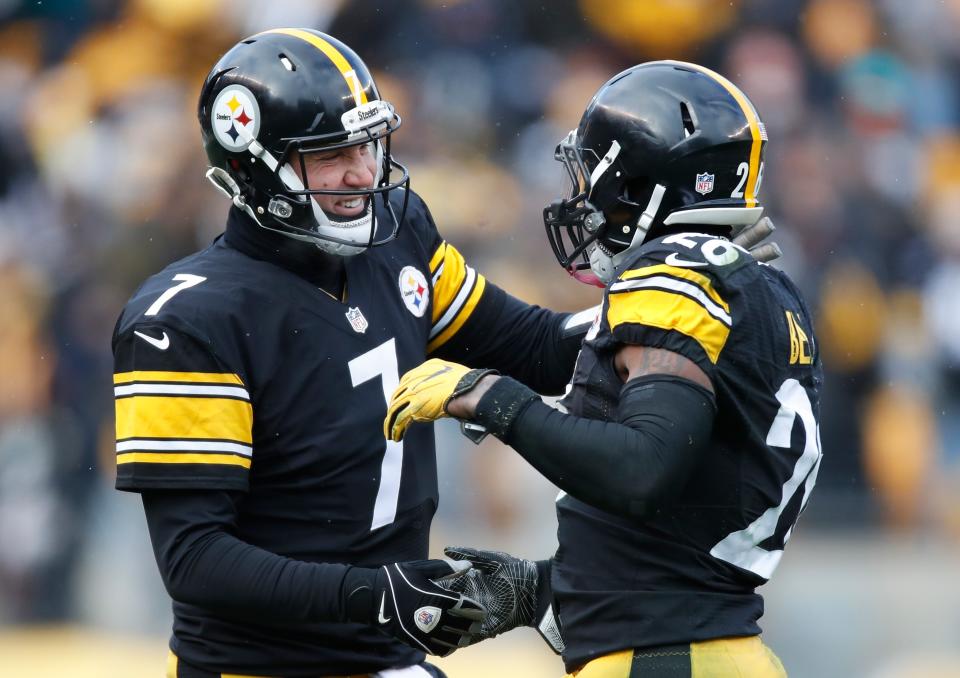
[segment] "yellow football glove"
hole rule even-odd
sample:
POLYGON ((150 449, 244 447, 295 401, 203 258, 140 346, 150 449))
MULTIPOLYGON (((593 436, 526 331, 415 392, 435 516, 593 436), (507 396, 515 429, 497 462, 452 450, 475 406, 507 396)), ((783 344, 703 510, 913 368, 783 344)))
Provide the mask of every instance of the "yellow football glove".
POLYGON ((487 369, 472 369, 459 364, 438 359, 430 359, 403 375, 397 388, 391 397, 384 423, 384 435, 389 440, 400 441, 411 422, 431 422, 447 416, 446 405, 450 400, 471 390, 482 377, 497 372, 487 369))

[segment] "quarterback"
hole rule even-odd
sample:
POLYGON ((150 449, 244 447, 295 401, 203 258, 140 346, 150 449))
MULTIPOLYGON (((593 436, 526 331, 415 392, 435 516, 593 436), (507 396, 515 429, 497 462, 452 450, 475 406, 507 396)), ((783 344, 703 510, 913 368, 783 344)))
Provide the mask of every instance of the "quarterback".
POLYGON ((474 601, 432 583, 469 565, 425 559, 438 492, 432 426, 415 427, 403 442, 385 440, 381 431, 388 398, 402 374, 432 355, 496 369, 548 393, 559 393, 569 378, 587 324, 513 299, 468 265, 455 247, 442 239, 424 202, 409 187, 408 173, 391 154, 390 139, 402 122, 392 105, 380 96, 367 67, 350 48, 330 36, 307 29, 276 29, 249 37, 230 49, 211 70, 200 93, 198 115, 209 166, 207 176, 232 203, 224 233, 207 247, 148 278, 124 307, 114 332, 117 488, 140 493, 161 577, 173 600, 174 622, 167 678, 218 678, 223 675, 308 677, 388 672, 394 678, 441 676, 439 669, 425 662, 425 653, 443 655, 466 643, 485 613, 474 601))
POLYGON ((557 502, 559 547, 552 559, 531 563, 499 552, 448 548, 451 557, 472 562, 474 569, 446 585, 481 602, 489 612, 478 637, 490 637, 519 625, 535 625, 563 657, 567 670, 580 678, 784 676, 783 665, 759 637, 763 600, 755 589, 770 579, 813 488, 821 460, 818 425, 822 371, 809 310, 791 280, 729 240, 733 232, 760 219, 759 193, 767 134, 753 105, 739 88, 712 70, 684 62, 664 61, 641 64, 616 75, 595 94, 576 129, 558 145, 556 155, 572 182, 571 192, 544 209, 546 231, 559 263, 579 278, 604 285, 603 304, 582 345, 573 377, 558 410, 550 407, 519 380, 434 359, 405 374, 392 398, 384 428, 388 437, 400 441, 410 423, 449 415, 471 421, 506 442, 563 491, 557 502))

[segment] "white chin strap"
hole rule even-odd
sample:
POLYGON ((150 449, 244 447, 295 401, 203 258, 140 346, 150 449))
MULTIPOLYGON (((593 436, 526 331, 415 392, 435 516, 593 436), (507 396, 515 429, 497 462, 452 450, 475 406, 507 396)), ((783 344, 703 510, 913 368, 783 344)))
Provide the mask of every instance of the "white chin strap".
MULTIPOLYGON (((308 197, 314 220, 316 224, 315 230, 319 237, 295 234, 277 229, 272 229, 299 240, 311 242, 323 251, 336 256, 353 256, 366 250, 371 237, 371 231, 373 220, 373 198, 370 197, 365 211, 358 218, 347 221, 331 221, 314 199, 308 197), (327 239, 334 238, 349 242, 343 243, 327 239)), ((277 173, 286 187, 294 191, 305 190, 304 184, 288 162, 281 167, 277 173)), ((261 160, 273 171, 277 171, 278 162, 264 147, 254 140, 248 149, 253 155, 261 160)), ((382 151, 377 142, 377 160, 381 159, 382 151)), ((380 169, 375 183, 379 181, 380 169)), ((382 166, 382 162, 378 162, 378 168, 382 166)))
POLYGON ((589 260, 592 271, 604 285, 608 285, 615 279, 617 267, 626 259, 630 252, 643 243, 647 233, 658 212, 666 189, 664 185, 656 184, 653 190, 648 204, 639 218, 634 234, 628 247, 619 253, 611 255, 604 251, 598 242, 594 241, 589 250, 589 260))

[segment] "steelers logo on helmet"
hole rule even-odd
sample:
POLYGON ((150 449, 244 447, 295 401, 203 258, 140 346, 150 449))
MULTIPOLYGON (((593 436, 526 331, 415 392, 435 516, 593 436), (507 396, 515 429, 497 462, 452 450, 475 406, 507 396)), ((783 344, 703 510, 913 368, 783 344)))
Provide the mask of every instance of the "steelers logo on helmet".
POLYGON ((211 118, 211 125, 217 141, 228 150, 237 152, 245 150, 258 135, 261 121, 260 110, 257 100, 249 89, 240 84, 231 84, 223 89, 217 96, 212 107, 211 118))

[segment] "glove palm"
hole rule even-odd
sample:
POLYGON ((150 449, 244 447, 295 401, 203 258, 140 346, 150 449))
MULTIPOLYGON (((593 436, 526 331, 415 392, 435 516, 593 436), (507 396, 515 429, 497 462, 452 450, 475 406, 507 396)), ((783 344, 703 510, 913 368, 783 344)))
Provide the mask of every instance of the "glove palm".
POLYGON ((481 550, 464 547, 447 547, 444 554, 456 561, 469 561, 473 566, 472 570, 440 582, 441 586, 453 592, 459 592, 480 603, 488 612, 479 629, 470 635, 470 644, 488 639, 520 626, 534 626, 556 654, 562 653, 564 646, 558 620, 553 614, 551 593, 549 583, 549 561, 533 561, 520 559, 503 552, 481 550))

